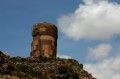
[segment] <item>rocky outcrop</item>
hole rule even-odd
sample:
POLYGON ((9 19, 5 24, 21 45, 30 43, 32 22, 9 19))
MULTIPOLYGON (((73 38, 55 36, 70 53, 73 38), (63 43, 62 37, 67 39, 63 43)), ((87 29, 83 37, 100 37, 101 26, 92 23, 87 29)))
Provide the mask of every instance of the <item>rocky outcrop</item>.
POLYGON ((9 61, 10 57, 9 55, 4 53, 0 51, 0 73, 3 74, 9 74, 14 68, 14 67, 10 65, 9 61))
POLYGON ((0 61, 2 61, 2 63, 0 67, 1 71, 0 69, 0 79, 2 78, 5 79, 95 79, 93 76, 83 69, 83 65, 78 63, 76 60, 72 59, 68 59, 54 58, 48 58, 44 57, 36 58, 27 57, 29 58, 13 57, 7 57, 5 54, 1 53, 0 54, 0 61))

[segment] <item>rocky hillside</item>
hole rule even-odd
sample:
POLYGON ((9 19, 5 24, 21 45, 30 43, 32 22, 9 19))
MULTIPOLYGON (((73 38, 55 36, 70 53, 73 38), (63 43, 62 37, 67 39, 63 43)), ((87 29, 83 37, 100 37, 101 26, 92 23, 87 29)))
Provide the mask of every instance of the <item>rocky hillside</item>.
POLYGON ((91 74, 90 74, 86 71, 83 69, 83 65, 78 63, 76 60, 70 59, 53 58, 48 58, 44 57, 34 58, 29 57, 27 58, 15 57, 11 57, 8 55, 1 52, 0 53, 0 79, 96 79, 94 78, 93 78, 91 74))

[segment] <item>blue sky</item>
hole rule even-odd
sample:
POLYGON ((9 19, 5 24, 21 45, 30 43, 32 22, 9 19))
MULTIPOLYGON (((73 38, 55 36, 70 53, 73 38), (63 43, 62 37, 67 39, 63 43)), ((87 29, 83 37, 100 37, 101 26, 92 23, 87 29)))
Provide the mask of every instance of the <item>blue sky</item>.
MULTIPOLYGON (((38 0, 34 1, 22 0, 14 0, 8 1, 10 0, 4 0, 6 1, 1 0, 0 3, 0 28, 1 26, 0 33, 0 50, 5 51, 7 51, 10 55, 15 56, 19 55, 23 57, 25 56, 29 56, 29 55, 31 44, 32 39, 31 32, 32 25, 39 22, 49 22, 53 23, 57 25, 57 18, 64 14, 74 11, 78 6, 80 2, 79 0, 77 1, 73 1, 73 0, 68 3, 67 1, 62 0, 58 1, 54 0, 50 1, 51 0, 38 0)), ((60 36, 59 37, 60 39, 60 36)))
POLYGON ((30 55, 32 38, 31 34, 32 30, 32 25, 41 22, 50 22, 54 24, 58 27, 59 34, 58 41, 58 49, 57 47, 58 56, 63 57, 70 57, 75 59, 84 64, 86 70, 90 72, 99 79, 119 79, 120 70, 119 66, 120 66, 120 30, 120 1, 118 0, 69 0, 69 2, 66 0, 33 0, 1 0, 0 3, 0 50, 6 52, 12 56, 16 56, 27 57, 30 55), (111 66, 112 67, 108 67, 110 64, 111 66), (112 65, 109 63, 114 63, 112 65), (97 71, 99 68, 99 72, 97 71), (104 70, 106 71, 104 74, 104 70))

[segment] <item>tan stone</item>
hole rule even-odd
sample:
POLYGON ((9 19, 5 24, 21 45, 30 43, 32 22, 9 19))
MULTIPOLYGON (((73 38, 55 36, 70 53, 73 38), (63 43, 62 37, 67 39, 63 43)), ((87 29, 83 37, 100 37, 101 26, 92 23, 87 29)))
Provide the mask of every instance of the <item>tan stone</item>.
POLYGON ((43 23, 40 23, 33 25, 32 33, 33 39, 31 46, 31 56, 34 57, 41 57, 39 56, 48 57, 56 57, 57 45, 57 37, 58 39, 57 32, 58 32, 57 27, 53 24, 45 22, 41 22, 43 23))

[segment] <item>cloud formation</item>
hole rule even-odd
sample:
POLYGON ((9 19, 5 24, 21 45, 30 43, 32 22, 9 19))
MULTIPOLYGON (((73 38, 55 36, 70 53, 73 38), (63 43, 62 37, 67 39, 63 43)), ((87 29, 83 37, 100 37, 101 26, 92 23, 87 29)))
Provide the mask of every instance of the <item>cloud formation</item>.
POLYGON ((57 56, 57 57, 62 58, 68 59, 73 58, 67 55, 63 55, 58 53, 57 56))
POLYGON ((58 24, 60 31, 64 33, 67 36, 76 40, 85 39, 95 39, 100 40, 109 39, 116 35, 120 35, 120 4, 115 3, 111 2, 110 2, 107 0, 83 0, 84 2, 84 3, 79 5, 79 6, 75 11, 74 13, 69 14, 61 16, 58 20, 58 24))
POLYGON ((85 4, 91 4, 98 3, 104 1, 109 1, 107 0, 83 0, 85 4))
POLYGON ((100 61, 108 57, 110 52, 112 48, 112 46, 108 44, 101 44, 99 45, 94 48, 89 48, 88 55, 87 57, 92 60, 95 60, 100 61))
MULTIPOLYGON (((83 3, 79 5, 79 7, 73 12, 75 13, 69 13, 71 14, 64 15, 59 18, 58 17, 58 22, 59 30, 66 35, 66 36, 71 38, 75 40, 87 39, 98 40, 103 40, 110 39, 115 36, 118 35, 120 35, 120 4, 113 2, 108 1, 110 0, 83 0, 83 3)), ((101 44, 93 48, 89 48, 89 50, 88 57, 93 60, 97 60, 97 62, 93 64, 84 64, 85 68, 84 66, 85 70, 86 70, 93 74, 93 76, 97 78, 98 79, 120 79, 120 55, 119 55, 115 57, 111 57, 110 59, 109 55, 112 49, 112 46, 108 44, 101 44)))
POLYGON ((86 70, 92 73, 92 75, 96 77, 98 79, 120 79, 120 54, 118 57, 114 57, 109 59, 106 59, 95 64, 85 64, 84 66, 85 70, 86 70))

